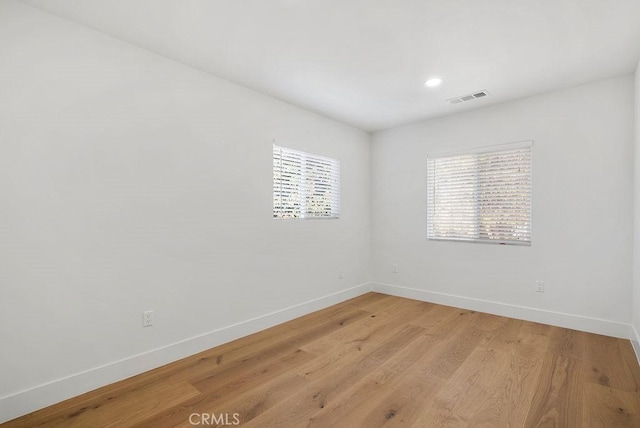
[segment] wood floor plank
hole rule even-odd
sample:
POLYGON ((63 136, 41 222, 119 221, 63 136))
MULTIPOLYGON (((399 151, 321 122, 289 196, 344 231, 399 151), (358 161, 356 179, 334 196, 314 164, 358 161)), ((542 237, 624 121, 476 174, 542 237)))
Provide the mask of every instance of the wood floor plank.
POLYGON ((471 326, 462 333, 456 335, 448 340, 448 344, 443 351, 440 356, 431 363, 429 371, 430 375, 439 377, 443 379, 449 379, 464 362, 482 340, 482 336, 479 330, 471 326))
MULTIPOLYGON (((440 378, 430 375, 423 371, 417 375, 406 379, 403 383, 387 393, 383 400, 376 400, 375 405, 363 406, 368 412, 357 419, 361 421, 361 426, 374 427, 379 427, 412 426, 429 400, 432 400, 446 382, 440 378)), ((336 426, 334 425, 323 425, 326 426, 336 426)))
POLYGON ((313 419, 314 415, 324 409, 326 405, 334 400, 338 400, 340 395, 351 385, 361 379, 370 371, 385 361, 400 349, 405 347, 419 336, 423 329, 415 326, 408 325, 396 335, 356 361, 349 368, 343 367, 338 371, 331 373, 326 377, 313 382, 295 397, 282 403, 278 406, 273 408, 251 421, 246 426, 264 427, 305 426, 313 419))
POLYGON ((508 363, 506 356, 494 349, 478 348, 473 351, 471 358, 473 362, 462 365, 451 378, 440 378, 447 381, 433 398, 427 402, 414 422, 415 426, 436 426, 440 427, 455 426, 464 426, 468 424, 470 415, 480 407, 488 386, 495 380, 496 372, 508 363))
POLYGON ((433 306, 432 304, 411 300, 395 301, 386 304, 384 308, 372 311, 370 316, 360 320, 343 329, 330 333, 319 338, 304 345, 302 349, 315 355, 319 355, 328 351, 335 352, 336 346, 344 344, 354 344, 357 346, 364 346, 368 343, 372 342, 370 334, 383 335, 389 331, 400 327, 404 324, 427 313, 433 306))
POLYGON ((509 344, 504 348, 496 348, 506 359, 502 365, 492 370, 493 374, 493 379, 481 386, 483 396, 475 406, 468 405, 468 409, 475 409, 468 417, 469 425, 481 427, 523 426, 526 420, 529 406, 533 399, 536 384, 542 369, 543 357, 547 349, 547 338, 542 335, 527 333, 531 330, 521 328, 516 341, 509 344))
MULTIPOLYGON (((328 404, 322 413, 314 416, 312 425, 319 426, 339 426, 346 421, 362 421, 363 426, 368 426, 369 421, 391 413, 392 409, 394 415, 398 414, 400 407, 396 392, 407 388, 414 390, 407 383, 420 383, 423 379, 431 386, 441 380, 427 374, 429 362, 441 354, 446 345, 438 336, 423 334, 361 380, 352 385, 340 400, 336 400, 328 404)), ((405 417, 404 413, 408 406, 403 402, 402 413, 401 417, 405 417)), ((429 396, 425 390, 425 397, 429 396)))
POLYGON ((589 333, 582 332, 574 330, 557 327, 552 327, 550 335, 549 348, 550 352, 558 355, 577 360, 583 359, 588 354, 587 343, 589 333))
POLYGON ((636 428, 640 426, 640 412, 638 406, 637 396, 635 394, 598 384, 588 384, 585 388, 585 401, 591 404, 584 406, 584 416, 583 420, 588 422, 590 426, 613 427, 617 428, 632 427, 636 428))
POLYGON ((545 356, 541 373, 527 418, 525 426, 530 427, 545 427, 549 426, 558 427, 578 427, 589 426, 583 418, 583 408, 587 405, 584 394, 584 384, 581 380, 581 367, 582 361, 574 359, 549 351, 545 356))
POLYGON ((424 328, 431 334, 437 335, 444 338, 448 336, 451 331, 469 324, 475 319, 476 312, 439 305, 424 314, 420 319, 412 323, 424 328))
POLYGON ((402 426, 425 427, 640 427, 640 369, 630 341, 375 293, 367 294, 225 344, 0 425, 4 428, 25 427, 191 427, 190 417, 225 418, 232 421, 235 414, 243 427, 384 427, 402 426))
POLYGON ((640 393, 640 370, 638 370, 638 361, 634 350, 632 345, 630 341, 618 339, 618 350, 620 353, 627 369, 631 375, 633 381, 637 386, 633 393, 640 393))
POLYGON ((295 368, 315 358, 312 354, 308 354, 300 349, 296 349, 278 358, 270 359, 262 362, 257 360, 254 364, 248 365, 241 364, 229 369, 215 373, 205 378, 190 383, 202 393, 224 397, 232 397, 250 389, 251 387, 273 378, 288 371, 296 370, 295 368))
POLYGON ((408 322, 422 315, 428 307, 419 302, 407 301, 399 305, 394 305, 382 312, 376 312, 374 317, 365 318, 334 334, 327 335, 324 339, 304 346, 302 349, 313 353, 319 357, 301 367, 299 373, 307 379, 312 380, 326 376, 332 367, 347 365, 351 362, 360 359, 365 354, 385 341, 405 327, 408 322), (393 322, 389 322, 389 316, 393 317, 393 322))
POLYGON ((631 370, 624 359, 622 352, 611 352, 618 350, 618 339, 601 335, 589 334, 586 338, 586 343, 587 351, 581 358, 584 362, 582 367, 585 381, 625 391, 638 391, 640 387, 631 370))

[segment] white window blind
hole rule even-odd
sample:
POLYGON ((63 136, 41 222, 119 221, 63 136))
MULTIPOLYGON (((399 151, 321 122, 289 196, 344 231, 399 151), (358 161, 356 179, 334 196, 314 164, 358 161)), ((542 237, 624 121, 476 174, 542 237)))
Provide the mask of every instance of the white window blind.
POLYGON ((427 231, 428 239, 482 242, 529 245, 531 241, 531 153, 532 141, 482 149, 454 155, 429 156, 427 163, 427 231))
POLYGON ((339 218, 340 212, 340 162, 334 159, 304 152, 292 150, 274 145, 273 150, 273 216, 280 219, 293 218, 339 218))

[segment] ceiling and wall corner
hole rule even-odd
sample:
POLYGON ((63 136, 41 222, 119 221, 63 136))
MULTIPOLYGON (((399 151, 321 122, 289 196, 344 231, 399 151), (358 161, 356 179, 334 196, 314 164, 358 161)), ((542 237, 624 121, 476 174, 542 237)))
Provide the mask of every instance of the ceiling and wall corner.
POLYGON ((528 2, 514 2, 510 0, 426 0, 409 2, 356 0, 189 0, 23 0, 29 4, 233 82, 368 131, 379 130, 616 76, 632 74, 640 57, 640 2, 633 0, 606 2, 595 0, 543 0, 528 2), (483 89, 489 90, 491 96, 468 103, 450 104, 447 100, 483 89), (438 88, 424 88, 424 80, 435 75, 444 79, 438 88))

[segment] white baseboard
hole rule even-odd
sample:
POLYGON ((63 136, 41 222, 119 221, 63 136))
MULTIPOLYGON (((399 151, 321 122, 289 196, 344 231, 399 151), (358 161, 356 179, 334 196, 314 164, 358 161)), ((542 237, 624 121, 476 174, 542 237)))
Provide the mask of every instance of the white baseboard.
POLYGON ((0 424, 45 407, 144 372, 211 348, 254 333, 369 292, 370 284, 366 283, 261 316, 228 326, 191 338, 78 373, 0 398, 0 424))
POLYGON ((569 314, 484 300, 393 285, 378 283, 372 283, 371 290, 376 292, 456 307, 529 321, 547 324, 577 330, 632 340, 632 342, 638 339, 631 324, 627 324, 614 321, 569 314))
POLYGON ((632 328, 634 337, 630 340, 634 350, 637 359, 640 366, 640 336, 637 331, 634 324, 631 325, 632 328))

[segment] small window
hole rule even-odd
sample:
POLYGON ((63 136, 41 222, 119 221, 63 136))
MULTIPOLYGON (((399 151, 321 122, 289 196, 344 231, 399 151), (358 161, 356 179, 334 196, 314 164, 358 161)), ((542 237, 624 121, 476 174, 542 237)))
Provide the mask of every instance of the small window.
POLYGON ((454 154, 429 156, 427 162, 427 239, 432 240, 445 240, 530 245, 531 241, 531 154, 532 142, 529 141, 454 154))
POLYGON ((340 212, 340 162, 334 159, 304 152, 292 150, 274 145, 273 150, 273 216, 278 219, 297 218, 339 218, 340 212))

